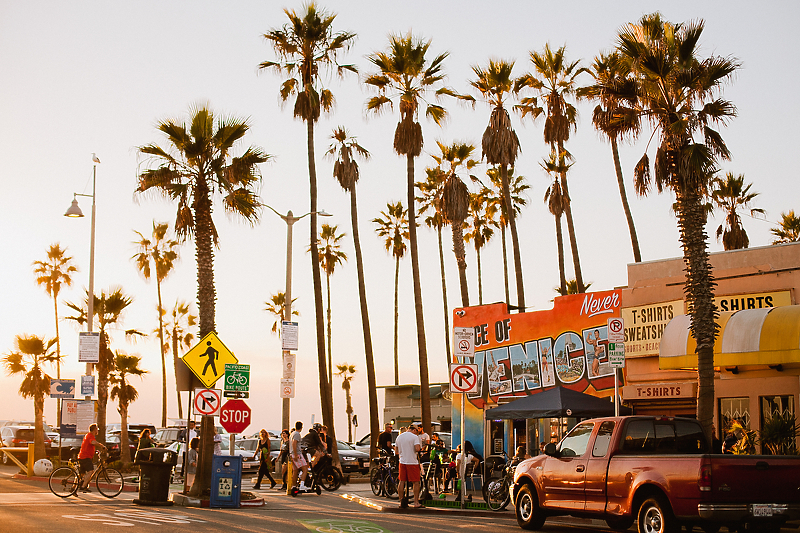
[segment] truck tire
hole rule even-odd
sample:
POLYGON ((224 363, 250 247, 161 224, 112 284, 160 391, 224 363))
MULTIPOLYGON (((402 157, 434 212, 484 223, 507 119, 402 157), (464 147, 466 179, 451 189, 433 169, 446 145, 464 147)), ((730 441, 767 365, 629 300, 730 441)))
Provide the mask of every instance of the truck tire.
POLYGON ((515 509, 515 513, 518 525, 523 529, 528 530, 537 530, 541 529, 545 522, 546 516, 540 509, 536 495, 529 485, 523 484, 520 489, 516 500, 515 509))
POLYGON ((679 530, 679 525, 668 504, 664 498, 659 495, 646 499, 639 509, 637 524, 639 533, 677 533, 679 530))
POLYGON ((609 528, 616 531, 626 531, 633 525, 634 521, 634 517, 614 517, 612 518, 607 518, 606 522, 609 528))

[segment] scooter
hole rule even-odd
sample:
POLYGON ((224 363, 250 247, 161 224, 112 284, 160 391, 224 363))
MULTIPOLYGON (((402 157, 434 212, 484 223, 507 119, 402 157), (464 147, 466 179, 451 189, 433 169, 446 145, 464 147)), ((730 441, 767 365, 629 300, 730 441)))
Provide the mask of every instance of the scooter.
POLYGON ((300 494, 305 494, 316 493, 317 495, 321 495, 322 490, 320 486, 312 481, 312 486, 307 486, 305 490, 302 490, 297 486, 292 487, 290 492, 291 496, 295 497, 300 494))

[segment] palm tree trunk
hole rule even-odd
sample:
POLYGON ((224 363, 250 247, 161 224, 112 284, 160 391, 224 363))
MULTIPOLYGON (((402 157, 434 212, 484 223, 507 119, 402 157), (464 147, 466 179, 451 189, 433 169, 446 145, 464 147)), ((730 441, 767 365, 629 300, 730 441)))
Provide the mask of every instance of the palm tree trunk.
POLYGON ((449 310, 447 298, 446 283, 444 258, 442 236, 442 228, 439 224, 437 228, 438 245, 439 251, 440 265, 442 284, 443 305, 444 313, 444 332, 445 342, 446 364, 445 368, 449 369, 449 365, 451 361, 450 341, 449 310))
MULTIPOLYGON (((317 239, 317 181, 314 150, 314 124, 312 120, 306 120, 307 128, 307 145, 310 191, 310 247, 315 306, 315 317, 320 395, 323 424, 328 426, 331 436, 335 442, 334 420, 332 391, 326 366, 325 333, 319 254, 317 239)), ((332 454, 334 463, 339 464, 338 451, 335 446, 332 454)))
MULTIPOLYGON (((58 293, 54 291, 53 296, 54 306, 56 341, 56 347, 57 359, 56 363, 57 367, 57 378, 60 379, 60 360, 61 356, 60 351, 60 336, 59 332, 58 309, 57 301, 58 293)), ((57 423, 60 427, 61 423, 61 413, 62 403, 61 399, 57 399, 57 423)))
MULTIPOLYGON (((123 464, 127 464, 131 463, 130 448, 128 444, 129 440, 129 434, 127 421, 128 415, 128 404, 127 399, 119 398, 119 410, 121 418, 120 445, 121 461, 123 464)), ((123 378, 121 385, 120 383, 121 390, 125 391, 126 385, 123 378)))
POLYGON ((353 442, 352 429, 352 416, 353 410, 351 400, 351 392, 349 383, 345 390, 346 396, 346 410, 348 422, 348 442, 351 443, 353 442))
POLYGON ((173 361, 173 365, 175 370, 176 388, 177 397, 178 415, 179 419, 183 420, 182 405, 180 391, 177 386, 177 365, 179 364, 178 349, 177 328, 175 327, 172 334, 173 361))
POLYGON ((332 385, 332 359, 331 340, 332 336, 331 331, 331 304, 330 297, 331 299, 330 282, 330 275, 326 271, 327 307, 326 311, 327 325, 327 356, 328 376, 328 380, 332 385))
MULTIPOLYGON (((571 209, 571 200, 568 189, 566 171, 560 172, 562 192, 568 200, 565 207, 564 213, 566 217, 574 269, 577 287, 579 293, 584 293, 585 291, 582 275, 574 226, 571 209)), ((558 144, 559 154, 564 152, 563 144, 560 140, 558 144)))
POLYGON ((525 312, 525 302, 521 259, 519 246, 519 242, 514 212, 511 199, 507 168, 507 164, 501 164, 500 167, 503 191, 504 205, 507 215, 511 231, 513 252, 515 268, 518 312, 525 312))
POLYGON ((411 253, 412 271, 418 346, 420 381, 421 407, 421 416, 423 427, 426 433, 431 434, 431 416, 427 350, 424 325, 424 319, 422 298, 419 267, 416 216, 414 170, 414 156, 407 153, 407 196, 409 227, 409 238, 411 253))
POLYGON ((467 265, 466 260, 463 233, 463 221, 451 221, 453 248, 459 272, 459 277, 462 307, 469 307, 468 284, 466 274, 467 265))
MULTIPOLYGON (((158 302, 159 343, 162 367, 162 402, 161 427, 167 427, 167 386, 166 363, 166 356, 164 343, 163 320, 162 312, 163 312, 160 280, 157 271, 156 274, 156 279, 158 302)), ((158 269, 158 265, 156 265, 156 272, 158 269)))
POLYGON ((483 305, 482 288, 482 280, 481 259, 480 248, 476 248, 477 264, 478 287, 479 291, 479 305, 483 305))
POLYGON ((374 363, 374 357, 368 311, 363 264, 358 225, 356 190, 355 181, 350 188, 351 214, 351 219, 358 277, 359 294, 364 342, 368 387, 371 441, 370 452, 370 457, 377 457, 377 444, 378 434, 380 430, 376 379, 374 363))
POLYGON ((506 235, 506 226, 501 224, 501 238, 502 250, 503 264, 504 278, 505 300, 507 304, 511 304, 510 303, 509 280, 508 269, 507 246, 506 235))
POLYGON ((399 385, 399 359, 398 355, 399 321, 399 269, 400 258, 396 256, 395 281, 394 304, 394 344, 393 348, 394 362, 394 382, 395 386, 399 385))
POLYGON ((629 230, 635 263, 641 262, 641 255, 637 235, 629 205, 626 192, 618 150, 618 145, 615 137, 611 136, 610 138, 618 185, 621 199, 629 230))
POLYGON ((563 242, 563 235, 560 215, 555 216, 558 257, 559 271, 561 295, 567 295, 567 288, 565 270, 565 260, 563 242))
POLYGON ((686 283, 684 291, 686 296, 687 312, 691 317, 691 333, 697 341, 698 371, 698 385, 697 418, 702 426, 708 442, 711 442, 714 402, 714 364, 713 357, 715 337, 718 326, 715 321, 717 310, 713 302, 715 282, 713 276, 707 248, 708 237, 705 232, 705 216, 700 195, 694 190, 688 194, 677 194, 678 220, 686 267, 686 283))
MULTIPOLYGON (((34 459, 35 461, 46 457, 44 442, 43 413, 44 409, 44 391, 36 391, 34 397, 34 408, 35 412, 34 423, 34 459)), ((49 390, 49 383, 46 384, 49 390)))

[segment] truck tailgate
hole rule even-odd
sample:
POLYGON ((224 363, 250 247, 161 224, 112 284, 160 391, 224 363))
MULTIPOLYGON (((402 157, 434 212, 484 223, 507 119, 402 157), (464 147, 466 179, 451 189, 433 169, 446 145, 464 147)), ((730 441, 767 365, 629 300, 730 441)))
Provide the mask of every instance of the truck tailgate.
POLYGON ((711 462, 711 483, 710 500, 719 502, 764 503, 800 503, 800 456, 713 455, 705 457, 711 462))

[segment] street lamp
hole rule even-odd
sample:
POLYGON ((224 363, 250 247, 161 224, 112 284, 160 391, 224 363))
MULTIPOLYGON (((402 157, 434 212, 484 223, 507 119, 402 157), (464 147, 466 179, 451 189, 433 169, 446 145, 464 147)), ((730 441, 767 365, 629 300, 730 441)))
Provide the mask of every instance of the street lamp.
MULTIPOLYGON (((95 201, 96 185, 96 172, 97 164, 101 162, 93 152, 92 157, 94 163, 93 168, 93 176, 92 195, 78 193, 74 193, 73 201, 71 205, 64 215, 73 218, 79 218, 84 216, 78 205, 77 196, 92 197, 90 245, 90 261, 88 297, 87 324, 87 328, 89 333, 93 332, 94 302, 94 269, 95 247, 95 221, 96 205, 95 201)), ((93 363, 86 363, 86 375, 91 376, 93 372, 93 363)), ((90 400, 92 396, 86 396, 85 399, 90 400)))
MULTIPOLYGON (((285 215, 283 215, 269 205, 263 204, 281 218, 287 225, 287 245, 286 268, 285 297, 285 320, 291 321, 292 313, 292 300, 291 295, 292 273, 292 245, 293 227, 294 223, 313 213, 322 216, 328 217, 332 215, 324 211, 309 212, 299 217, 294 217, 291 210, 285 215)), ((282 428, 290 428, 290 398, 282 398, 282 428)), ((284 360, 290 352, 287 350, 283 350, 282 355, 284 360)))

